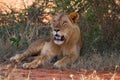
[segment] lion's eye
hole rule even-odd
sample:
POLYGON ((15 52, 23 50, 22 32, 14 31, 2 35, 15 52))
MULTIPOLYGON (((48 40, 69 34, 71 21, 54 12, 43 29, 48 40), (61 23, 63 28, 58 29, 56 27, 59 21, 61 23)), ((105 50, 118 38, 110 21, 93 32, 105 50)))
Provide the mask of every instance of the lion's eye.
POLYGON ((53 20, 52 23, 54 26, 56 21, 54 20, 53 20))
POLYGON ((65 26, 67 22, 68 21, 64 21, 62 25, 65 26))

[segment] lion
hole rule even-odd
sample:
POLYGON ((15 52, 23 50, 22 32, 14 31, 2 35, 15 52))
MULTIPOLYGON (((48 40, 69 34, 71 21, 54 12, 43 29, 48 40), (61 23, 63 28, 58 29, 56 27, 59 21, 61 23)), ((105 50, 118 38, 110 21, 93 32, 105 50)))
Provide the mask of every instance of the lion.
POLYGON ((77 60, 79 56, 80 50, 82 47, 82 37, 80 29, 78 25, 77 26, 77 22, 79 18, 79 14, 75 12, 73 12, 69 14, 62 13, 55 15, 51 23, 52 32, 52 36, 51 36, 50 40, 38 40, 34 42, 30 45, 26 51, 21 54, 18 54, 10 58, 10 61, 14 61, 18 63, 22 61, 24 59, 30 56, 37 54, 39 54, 39 56, 33 60, 34 61, 27 63, 25 63, 21 66, 24 68, 36 68, 40 65, 43 65, 52 59, 53 59, 54 56, 57 56, 62 55, 62 58, 56 61, 53 65, 54 67, 59 69, 64 68, 66 68, 67 65, 72 64, 77 60))

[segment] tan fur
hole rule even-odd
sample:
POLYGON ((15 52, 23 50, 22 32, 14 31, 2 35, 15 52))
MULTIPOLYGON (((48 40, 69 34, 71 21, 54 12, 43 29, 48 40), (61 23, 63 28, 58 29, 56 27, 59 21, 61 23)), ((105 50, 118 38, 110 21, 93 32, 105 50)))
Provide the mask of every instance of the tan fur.
POLYGON ((65 68, 68 64, 72 64, 78 57, 80 52, 80 50, 82 46, 82 39, 80 30, 77 24, 77 22, 79 18, 79 14, 74 12, 72 13, 68 15, 67 15, 63 13, 59 14, 55 16, 52 23, 51 24, 52 29, 54 34, 52 35, 54 36, 52 36, 50 41, 44 40, 39 40, 31 44, 31 46, 22 54, 17 54, 17 55, 10 58, 11 61, 14 61, 19 62, 28 57, 35 54, 39 53, 41 55, 36 58, 36 59, 29 63, 25 63, 23 64, 23 68, 35 68, 42 64, 45 64, 46 62, 51 60, 54 56, 63 55, 63 57, 59 60, 56 62, 55 61, 54 67, 59 68, 65 68), (56 36, 56 34, 60 35, 61 36, 56 36))

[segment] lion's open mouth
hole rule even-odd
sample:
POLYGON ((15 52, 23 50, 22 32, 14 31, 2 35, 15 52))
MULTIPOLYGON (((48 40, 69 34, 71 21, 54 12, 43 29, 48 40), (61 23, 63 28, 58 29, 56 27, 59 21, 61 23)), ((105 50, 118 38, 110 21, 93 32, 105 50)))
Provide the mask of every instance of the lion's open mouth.
POLYGON ((64 41, 65 37, 64 39, 64 36, 61 36, 57 34, 54 36, 54 40, 59 41, 64 41))

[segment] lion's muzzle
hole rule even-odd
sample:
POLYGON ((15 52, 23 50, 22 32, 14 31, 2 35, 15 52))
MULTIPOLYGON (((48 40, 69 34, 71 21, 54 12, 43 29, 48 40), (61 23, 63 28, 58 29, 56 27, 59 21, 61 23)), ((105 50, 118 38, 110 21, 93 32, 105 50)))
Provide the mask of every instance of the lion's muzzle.
POLYGON ((64 36, 59 36, 57 33, 54 37, 54 40, 60 41, 64 41, 64 36))
POLYGON ((61 34, 60 30, 56 29, 58 30, 55 29, 53 32, 54 39, 54 43, 58 45, 64 44, 63 43, 65 39, 64 35, 61 34))

